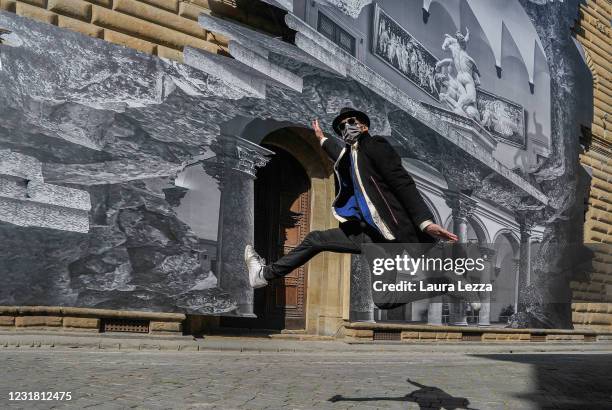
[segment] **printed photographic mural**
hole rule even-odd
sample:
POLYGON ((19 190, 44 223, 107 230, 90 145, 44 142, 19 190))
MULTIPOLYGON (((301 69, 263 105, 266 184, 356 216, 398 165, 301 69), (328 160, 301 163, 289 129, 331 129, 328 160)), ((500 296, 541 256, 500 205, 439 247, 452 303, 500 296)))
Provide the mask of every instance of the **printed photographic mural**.
POLYGON ((451 55, 450 57, 439 60, 407 31, 376 5, 374 15, 372 52, 433 98, 440 102, 453 114, 472 119, 496 137, 514 145, 525 146, 525 113, 522 106, 480 88, 480 75, 476 62, 467 52, 470 35, 468 27, 464 33, 458 32, 453 36, 446 34, 440 48, 451 55))
MULTIPOLYGON (((441 120, 438 111, 467 125, 475 122, 502 138, 524 141, 523 107, 481 89, 477 63, 468 53, 469 29, 440 39, 442 61, 438 59, 378 8, 374 45, 376 55, 438 101, 434 110, 388 87, 382 72, 372 73, 376 82, 359 78, 361 60, 325 59, 320 44, 304 41, 323 62, 290 44, 280 50, 278 40, 259 33, 259 47, 285 57, 270 59, 292 75, 279 80, 226 57, 186 48, 184 65, 12 14, 0 11, 0 26, 12 32, 0 46, 0 207, 0 305, 48 305, 196 313, 253 315, 253 292, 244 269, 243 246, 254 241, 254 178, 272 153, 259 145, 265 134, 254 132, 253 123, 269 131, 286 126, 300 130, 307 139, 311 118, 319 118, 327 131, 340 106, 350 105, 367 112, 376 131, 383 130, 406 161, 413 160, 412 169, 424 172, 427 184, 441 182, 462 192, 459 200, 452 191, 440 199, 455 212, 471 212, 476 198, 523 215, 515 225, 513 213, 505 221, 515 232, 563 219, 573 203, 563 202, 569 188, 583 205, 575 180, 588 177, 581 167, 560 177, 555 161, 532 175, 551 182, 537 187, 483 150, 473 153, 473 139, 464 140, 441 120), (210 63, 225 69, 208 73, 210 63), (350 72, 351 78, 334 73, 350 72)), ((554 131, 565 132, 564 146, 575 149, 576 108, 590 104, 593 98, 577 98, 586 87, 578 87, 557 71, 554 101, 563 116, 554 131)), ((517 284, 513 262, 519 257, 518 235, 502 238, 507 270, 503 272, 505 295, 514 295, 515 286, 526 287, 524 278, 517 284)), ((350 287, 351 312, 371 314, 367 282, 353 275, 350 287)), ((466 231, 470 242, 484 235, 476 225, 466 231)), ((235 34, 252 42, 253 32, 235 34)), ((315 28, 299 27, 316 38, 315 28)), ((507 318, 509 310, 489 312, 507 318)), ((571 49, 564 42, 560 55, 571 49)))

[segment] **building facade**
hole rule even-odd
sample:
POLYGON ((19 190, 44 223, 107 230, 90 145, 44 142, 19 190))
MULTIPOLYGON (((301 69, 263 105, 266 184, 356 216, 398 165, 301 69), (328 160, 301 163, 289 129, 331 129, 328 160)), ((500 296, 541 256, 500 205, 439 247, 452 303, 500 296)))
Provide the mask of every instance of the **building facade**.
MULTIPOLYGON (((612 6, 610 2, 602 1, 589 1, 581 5, 580 14, 580 22, 576 30, 576 37, 582 46, 587 63, 593 74, 593 98, 594 114, 589 137, 585 144, 588 148, 580 158, 582 163, 589 171, 592 178, 590 190, 588 211, 585 216, 585 242, 609 243, 611 209, 608 203, 610 196, 609 177, 611 172, 610 167, 610 120, 612 108, 612 93, 610 79, 612 70, 610 62, 611 56, 611 34, 610 19, 612 15, 612 6)), ((609 255, 600 253, 590 281, 577 281, 572 284, 574 299, 574 326, 598 329, 608 329, 612 322, 610 304, 612 300, 611 272, 608 265, 609 255)))
MULTIPOLYGON (((609 3, 595 0, 580 6, 583 31, 571 36, 579 2, 543 4, 529 1, 265 1, 1 1, 0 27, 9 30, 0 46, 1 80, 3 85, 2 172, 6 187, 2 196, 3 266, 9 277, 1 295, 0 305, 40 305, 221 315, 221 325, 274 329, 337 336, 345 324, 356 321, 504 327, 512 315, 518 327, 570 327, 572 311, 551 312, 545 303, 527 298, 545 282, 535 267, 552 257, 538 251, 555 237, 582 242, 584 186, 592 185, 584 239, 607 243, 606 222, 607 111, 609 3), (478 243, 493 261, 486 271, 496 290, 477 312, 464 301, 445 297, 413 303, 391 311, 378 311, 371 303, 369 278, 359 276, 360 257, 324 253, 280 282, 254 293, 248 285, 241 252, 251 241, 265 258, 275 259, 298 244, 308 232, 338 226, 329 209, 334 193, 332 168, 308 127, 311 118, 320 118, 329 135, 331 121, 342 106, 353 106, 370 114, 373 132, 387 137, 401 155, 437 222, 459 233, 461 242, 478 243), (578 164, 579 140, 591 128, 592 141, 580 160, 592 169, 591 178, 578 164), (513 315, 528 303, 537 303, 536 318, 513 315)), ((573 322, 608 327, 608 260, 602 261, 593 280, 573 280, 575 302, 574 309, 573 322)))

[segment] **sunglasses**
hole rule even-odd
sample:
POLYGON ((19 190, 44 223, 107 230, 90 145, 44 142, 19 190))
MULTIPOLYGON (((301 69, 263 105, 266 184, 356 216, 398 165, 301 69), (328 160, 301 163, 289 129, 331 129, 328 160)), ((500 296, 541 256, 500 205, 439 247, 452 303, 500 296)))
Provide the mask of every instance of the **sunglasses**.
POLYGON ((355 117, 351 117, 342 121, 338 126, 341 131, 345 128, 346 124, 354 125, 358 123, 357 119, 355 117))

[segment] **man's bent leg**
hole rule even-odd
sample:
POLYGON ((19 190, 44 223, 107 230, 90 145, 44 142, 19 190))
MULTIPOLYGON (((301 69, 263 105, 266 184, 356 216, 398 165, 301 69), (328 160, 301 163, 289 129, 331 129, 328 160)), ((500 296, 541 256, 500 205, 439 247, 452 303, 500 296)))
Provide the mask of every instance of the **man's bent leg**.
POLYGON ((263 275, 266 280, 272 279, 285 276, 295 269, 303 265, 320 252, 327 251, 342 253, 360 253, 360 246, 350 239, 345 230, 338 228, 322 231, 313 231, 307 234, 303 241, 295 248, 275 262, 265 267, 263 275))

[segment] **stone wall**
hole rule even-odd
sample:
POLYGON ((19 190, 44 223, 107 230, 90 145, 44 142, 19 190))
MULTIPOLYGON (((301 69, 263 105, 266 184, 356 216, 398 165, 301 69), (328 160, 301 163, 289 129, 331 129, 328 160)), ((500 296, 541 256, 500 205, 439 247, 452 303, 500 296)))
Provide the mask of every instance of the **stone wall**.
POLYGON ((78 32, 147 53, 183 62, 182 50, 186 45, 214 53, 223 52, 227 46, 227 39, 220 35, 209 32, 198 25, 197 18, 200 13, 210 13, 208 0, 54 0, 0 0, 0 9, 11 11, 23 16, 78 32))
MULTIPOLYGON (((591 129, 591 141, 587 142, 589 148, 580 158, 583 165, 589 169, 592 177, 589 200, 589 207, 585 217, 584 242, 594 242, 612 245, 612 137, 610 133, 612 110, 612 45, 610 21, 612 14, 612 3, 604 0, 590 0, 581 6, 579 24, 576 28, 576 37, 584 49, 587 62, 593 74, 593 96, 594 114, 591 129)), ((605 253, 601 252, 593 264, 594 269, 588 282, 572 282, 574 302, 585 302, 573 304, 573 321, 576 327, 605 328, 612 329, 612 271, 610 267, 612 260, 612 252, 605 253)))

